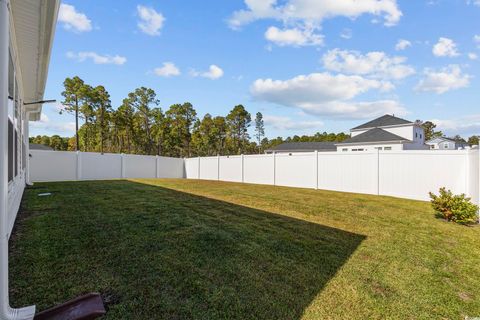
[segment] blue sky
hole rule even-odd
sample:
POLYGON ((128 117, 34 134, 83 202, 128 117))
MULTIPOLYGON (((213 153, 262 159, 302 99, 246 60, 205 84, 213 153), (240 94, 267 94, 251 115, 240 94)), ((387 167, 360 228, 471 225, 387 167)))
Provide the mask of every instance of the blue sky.
MULTIPOLYGON (((466 137, 480 133, 480 0, 342 0, 220 0, 200 1, 196 0, 126 1, 71 0, 62 2, 52 54, 45 98, 61 101, 62 83, 65 78, 77 75, 92 85, 104 85, 111 94, 114 109, 128 93, 141 86, 151 87, 156 91, 163 110, 174 103, 191 102, 201 117, 207 112, 213 115, 226 115, 236 104, 243 104, 252 115, 259 111, 264 113, 267 137, 313 134, 318 131, 341 132, 384 113, 394 114, 412 120, 432 120, 448 135, 460 134, 466 137)), ((73 135, 73 116, 59 114, 60 104, 44 105, 42 120, 31 124, 31 135, 48 134, 73 135)))

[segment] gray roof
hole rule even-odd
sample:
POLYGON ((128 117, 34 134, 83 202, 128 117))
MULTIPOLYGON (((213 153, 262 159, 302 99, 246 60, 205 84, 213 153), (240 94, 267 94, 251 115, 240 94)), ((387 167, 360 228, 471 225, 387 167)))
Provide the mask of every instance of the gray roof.
POLYGON ((413 124, 413 122, 390 115, 385 115, 378 118, 361 125, 356 127, 350 130, 373 128, 388 126, 400 125, 405 124, 413 124))
POLYGON ((337 144, 355 144, 364 143, 385 142, 408 141, 409 140, 389 132, 379 128, 375 128, 365 132, 348 139, 337 144))
POLYGON ((459 144, 468 144, 468 142, 463 139, 457 139, 446 137, 436 137, 432 139, 431 139, 426 142, 427 143, 434 141, 436 139, 440 139, 445 140, 459 144))
POLYGON ((282 151, 286 152, 290 151, 294 152, 309 151, 335 151, 337 150, 334 142, 287 142, 276 146, 266 151, 282 151))
POLYGON ((48 146, 41 144, 30 143, 29 146, 30 149, 33 150, 44 150, 53 151, 54 149, 48 146))

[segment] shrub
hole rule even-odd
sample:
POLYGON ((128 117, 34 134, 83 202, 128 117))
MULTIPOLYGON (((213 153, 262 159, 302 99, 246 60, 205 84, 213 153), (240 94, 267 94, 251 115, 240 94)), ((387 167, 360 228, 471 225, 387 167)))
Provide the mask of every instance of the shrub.
POLYGON ((480 208, 476 205, 470 202, 471 198, 466 197, 465 194, 455 195, 449 190, 446 190, 446 188, 440 188, 438 196, 430 192, 430 196, 433 209, 440 214, 448 221, 451 221, 459 223, 473 223, 477 221, 477 213, 480 208))

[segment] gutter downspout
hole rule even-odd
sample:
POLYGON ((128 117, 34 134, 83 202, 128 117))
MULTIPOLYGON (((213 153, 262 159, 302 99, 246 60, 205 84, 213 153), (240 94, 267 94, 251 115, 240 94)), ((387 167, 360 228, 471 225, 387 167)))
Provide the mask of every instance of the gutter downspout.
POLYGON ((8 265, 8 234, 7 230, 8 226, 8 138, 8 75, 9 53, 9 0, 0 0, 0 320, 28 320, 33 319, 35 312, 35 306, 18 309, 11 308, 9 302, 8 265))

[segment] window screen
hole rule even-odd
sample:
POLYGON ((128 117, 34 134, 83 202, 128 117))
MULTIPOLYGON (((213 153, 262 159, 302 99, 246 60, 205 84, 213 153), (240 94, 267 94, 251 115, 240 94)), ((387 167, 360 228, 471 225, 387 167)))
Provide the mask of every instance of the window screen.
POLYGON ((15 135, 14 144, 14 161, 13 165, 14 167, 14 174, 15 178, 18 174, 19 172, 18 153, 18 131, 16 130, 14 130, 14 137, 15 135))
POLYGON ((14 96, 14 84, 15 80, 14 79, 14 70, 13 61, 11 55, 9 55, 9 60, 8 81, 8 114, 13 120, 14 110, 14 100, 13 102, 14 96))
POLYGON ((14 156, 14 150, 13 141, 14 143, 13 136, 13 124, 9 119, 8 124, 8 181, 12 181, 14 176, 13 164, 14 156))

